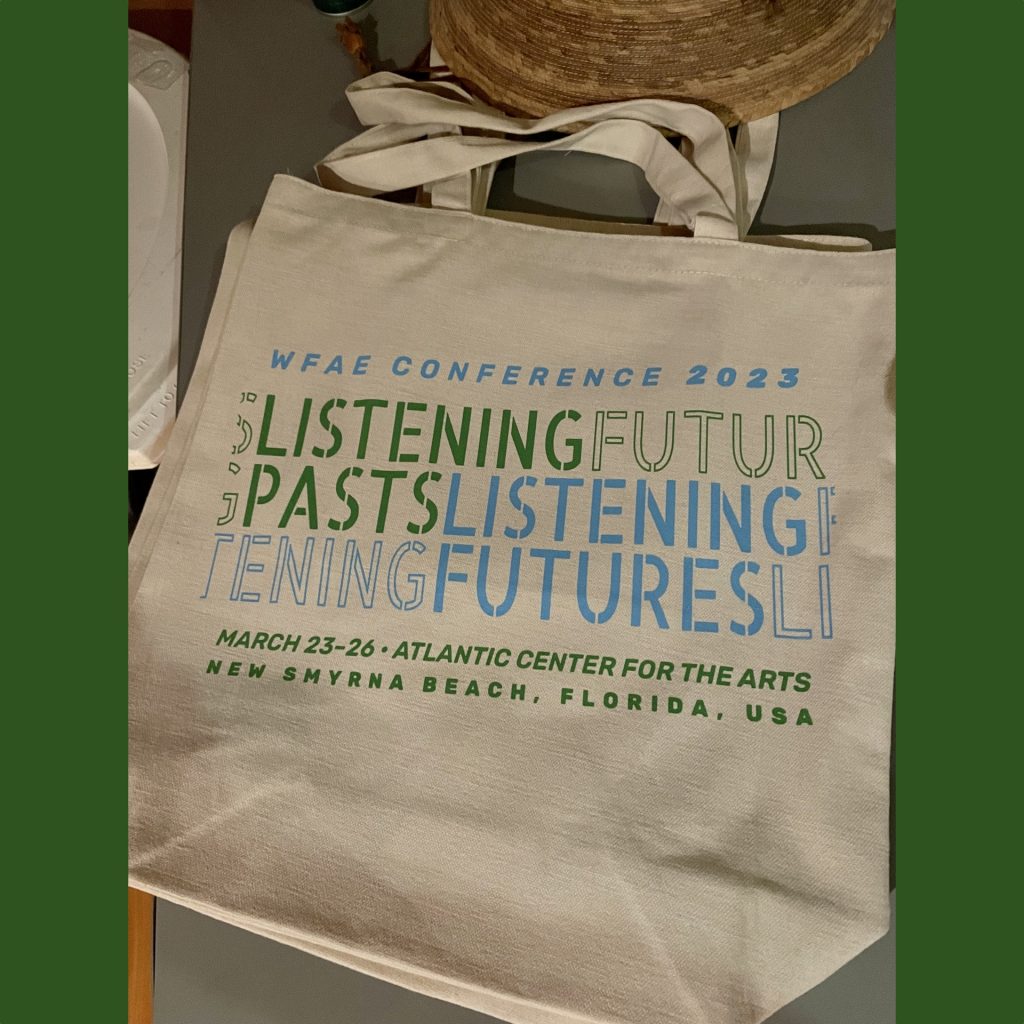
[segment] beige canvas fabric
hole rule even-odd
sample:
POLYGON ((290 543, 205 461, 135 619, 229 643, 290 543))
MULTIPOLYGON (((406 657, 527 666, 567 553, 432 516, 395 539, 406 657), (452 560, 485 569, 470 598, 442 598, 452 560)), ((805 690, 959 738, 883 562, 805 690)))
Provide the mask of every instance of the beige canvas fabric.
MULTIPOLYGON (((562 231, 485 216, 479 184, 510 147, 540 146, 527 122, 518 142, 485 119, 483 135, 463 134, 465 117, 500 116, 458 97, 421 124, 392 118, 329 156, 317 184, 276 177, 250 237, 233 239, 199 369, 133 545, 130 626, 130 883, 343 965, 521 1024, 732 1024, 759 1021, 837 968, 887 929, 888 743, 893 652, 893 252, 824 251, 821 241, 760 245, 744 238, 758 186, 724 134, 678 103, 568 112, 586 127, 562 146, 613 154, 640 164, 676 223, 694 227, 696 238, 562 231), (424 183, 470 210, 396 205, 373 194, 424 183), (674 148, 657 129, 681 124, 692 145, 674 148)), ((374 87, 418 108, 428 90, 375 76, 374 87)))
POLYGON ((173 502, 173 495, 185 464, 185 460, 194 436, 199 413, 205 401, 211 367, 220 347, 220 337, 252 228, 252 223, 241 223, 234 228, 228 238, 219 284, 208 319, 201 348, 193 371, 192 380, 176 422, 176 427, 168 449, 169 458, 154 479, 149 496, 146 515, 141 518, 132 536, 129 548, 129 605, 133 602, 161 527, 173 502))

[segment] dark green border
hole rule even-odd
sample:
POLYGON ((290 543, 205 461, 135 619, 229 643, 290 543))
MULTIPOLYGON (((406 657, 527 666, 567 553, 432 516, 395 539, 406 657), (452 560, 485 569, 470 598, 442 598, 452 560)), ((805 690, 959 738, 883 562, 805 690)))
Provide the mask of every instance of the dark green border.
POLYGON ((122 1022, 126 1006, 125 736, 125 508, 124 397, 126 227, 125 7, 108 3, 54 7, 25 0, 0 0, 0 154, 4 265, 2 352, 5 414, 3 480, 7 520, 3 584, 7 610, 2 688, 2 865, 4 954, 0 985, 0 1022, 122 1022))
POLYGON ((902 4, 898 85, 899 135, 899 332, 898 657, 899 740, 897 750, 899 928, 897 992, 900 1023, 1019 1024, 1024 1020, 1024 985, 1021 980, 1022 768, 1020 645, 1024 640, 1019 610, 1017 541, 1021 523, 1019 442, 1024 401, 1017 371, 1022 284, 1019 229, 1024 2, 995 4, 902 4))
MULTIPOLYGON (((1020 329, 1019 181, 1023 2, 1001 4, 904 4, 901 8, 899 91, 900 351, 898 876, 900 903, 898 999, 900 1022, 1024 1022, 1020 959, 1021 902, 1019 653, 1014 534, 1019 520, 1016 412, 1024 406, 1014 365, 1020 329)), ((7 258, 3 338, 10 554, 6 579, 10 608, 2 722, 4 930, 9 943, 0 995, 0 1022, 124 1020, 125 993, 124 650, 125 507, 123 413, 125 223, 124 6, 103 4, 59 9, 23 0, 0 0, 0 94, 3 98, 4 251, 7 258)))

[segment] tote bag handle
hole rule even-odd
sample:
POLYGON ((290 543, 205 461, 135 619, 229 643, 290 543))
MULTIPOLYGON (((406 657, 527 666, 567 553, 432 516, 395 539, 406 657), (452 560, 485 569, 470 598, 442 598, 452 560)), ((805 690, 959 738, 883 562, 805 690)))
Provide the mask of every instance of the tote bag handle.
MULTIPOLYGON (((737 184, 743 186, 743 198, 736 203, 743 217, 739 224, 741 237, 747 233, 761 204, 770 176, 775 154, 779 120, 778 113, 753 122, 741 124, 737 129, 735 152, 739 173, 737 184)), ((432 206, 482 213, 486 208, 496 167, 491 165, 465 175, 443 180, 428 188, 432 206)), ((653 219, 654 224, 683 224, 687 221, 663 200, 659 200, 653 219)))
MULTIPOLYGON (((779 116, 775 114, 737 127, 735 151, 739 172, 737 184, 743 186, 743 199, 738 201, 737 206, 744 216, 739 225, 741 237, 747 233, 760 207, 773 165, 777 139, 779 116)), ((427 187, 433 206, 483 214, 486 208, 496 166, 490 165, 467 174, 447 179, 427 187)), ((659 200, 653 219, 654 224, 683 224, 688 222, 663 200, 659 200)), ((445 134, 459 134, 458 128, 445 134)))
POLYGON ((735 239, 744 235, 768 178, 775 135, 774 119, 767 119, 742 136, 736 150, 718 118, 701 107, 672 101, 639 99, 572 109, 537 119, 513 118, 487 107, 452 82, 414 82, 384 71, 353 83, 347 92, 360 121, 377 125, 334 150, 316 168, 323 186, 370 195, 420 185, 431 185, 434 204, 482 212, 495 165, 502 159, 540 150, 592 152, 639 165, 661 201, 658 221, 690 226, 697 235, 735 239), (586 121, 584 129, 552 141, 518 138, 565 128, 586 121), (654 126, 677 131, 684 139, 683 149, 676 149, 654 126), (462 135, 463 128, 501 135, 462 135))
MULTIPOLYGON (((670 130, 685 138, 695 162, 710 179, 722 182, 722 198, 743 212, 744 233, 758 210, 770 175, 777 139, 779 117, 775 114, 738 127, 735 150, 718 118, 702 107, 668 100, 642 98, 600 104, 566 110, 538 119, 512 117, 486 105, 452 81, 413 82, 394 73, 382 72, 354 82, 347 90, 348 99, 364 125, 444 123, 456 134, 463 128, 491 131, 507 135, 530 135, 562 129, 583 121, 591 123, 610 118, 630 118, 670 130), (734 205, 733 181, 742 187, 739 202, 734 205)), ((670 223, 660 207, 654 222, 670 223)), ((463 201, 453 205, 465 209, 473 208, 463 201)))

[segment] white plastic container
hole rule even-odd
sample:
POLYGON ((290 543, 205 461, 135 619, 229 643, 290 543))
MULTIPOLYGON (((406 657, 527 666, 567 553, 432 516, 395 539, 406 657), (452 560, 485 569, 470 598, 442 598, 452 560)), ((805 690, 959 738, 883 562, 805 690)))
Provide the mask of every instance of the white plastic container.
POLYGON ((144 34, 129 30, 128 110, 129 122, 128 469, 151 468, 158 463, 175 417, 181 274, 181 248, 188 90, 188 62, 164 44, 144 34))

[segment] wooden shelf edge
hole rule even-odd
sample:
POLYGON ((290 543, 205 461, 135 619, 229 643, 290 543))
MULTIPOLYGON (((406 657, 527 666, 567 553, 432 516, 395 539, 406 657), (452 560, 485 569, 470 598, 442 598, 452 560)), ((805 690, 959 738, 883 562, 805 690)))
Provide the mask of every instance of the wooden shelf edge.
POLYGON ((153 1019, 154 926, 155 902, 151 895, 129 887, 128 892, 128 1024, 152 1024, 153 1019))

